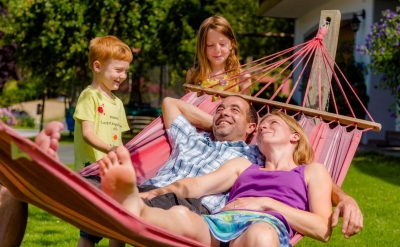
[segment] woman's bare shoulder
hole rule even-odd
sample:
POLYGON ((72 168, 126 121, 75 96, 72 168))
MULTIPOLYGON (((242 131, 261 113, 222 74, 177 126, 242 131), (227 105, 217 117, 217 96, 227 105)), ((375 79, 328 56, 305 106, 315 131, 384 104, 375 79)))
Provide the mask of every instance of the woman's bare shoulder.
POLYGON ((330 175, 326 166, 320 163, 315 162, 307 165, 306 164, 305 171, 305 175, 307 179, 307 180, 312 179, 323 179, 324 181, 324 177, 326 179, 330 178, 330 175))

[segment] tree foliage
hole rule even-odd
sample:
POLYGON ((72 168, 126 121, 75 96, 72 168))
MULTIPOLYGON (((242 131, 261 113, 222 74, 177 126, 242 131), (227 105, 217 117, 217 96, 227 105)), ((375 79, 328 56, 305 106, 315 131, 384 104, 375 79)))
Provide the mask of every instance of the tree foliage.
POLYGON ((231 1, 222 0, 218 1, 210 1, 208 6, 204 8, 209 11, 209 15, 218 13, 227 18, 231 24, 236 34, 238 40, 241 58, 243 63, 247 57, 259 58, 280 51, 293 45, 293 37, 291 36, 294 32, 294 21, 292 20, 257 16, 256 14, 258 7, 258 1, 237 1, 234 3, 231 1))
POLYGON ((228 0, 139 0, 135 1, 121 0, 96 1, 92 0, 9 0, 6 5, 9 13, 8 17, 2 16, 0 20, 0 31, 4 32, 3 44, 16 44, 15 58, 23 74, 40 82, 37 87, 42 93, 45 88, 50 92, 67 92, 71 95, 77 95, 85 85, 90 84, 91 74, 87 64, 88 45, 91 39, 97 36, 108 35, 115 35, 133 48, 140 48, 140 52, 135 54, 131 69, 135 78, 142 76, 152 67, 168 64, 171 83, 183 83, 187 69, 193 65, 195 54, 196 33, 202 21, 211 15, 219 14, 227 18, 231 23, 238 37, 243 62, 246 57, 260 57, 280 50, 292 44, 292 38, 265 37, 261 33, 293 33, 293 22, 255 16, 258 6, 257 1, 237 1, 233 3, 228 0))
MULTIPOLYGON (((17 46, 14 44, 8 44, 6 45, 0 46, 0 95, 3 91, 3 89, 6 82, 11 79, 19 79, 19 75, 15 60, 13 59, 13 55, 17 46)), ((7 10, 4 3, 0 0, 0 14, 1 18, 7 18, 8 16, 7 10)), ((0 31, 0 40, 4 37, 4 32, 0 31)), ((1 102, 0 100, 0 104, 1 106, 1 102)))

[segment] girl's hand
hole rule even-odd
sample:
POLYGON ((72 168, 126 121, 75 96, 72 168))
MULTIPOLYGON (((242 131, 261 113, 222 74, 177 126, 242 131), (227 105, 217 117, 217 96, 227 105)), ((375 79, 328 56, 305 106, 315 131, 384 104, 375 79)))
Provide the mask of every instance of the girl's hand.
POLYGON ((139 193, 139 197, 141 197, 141 198, 146 200, 150 200, 157 196, 154 192, 153 194, 152 191, 149 191, 145 192, 139 193))
POLYGON ((261 211, 268 210, 268 203, 271 198, 263 197, 248 197, 244 198, 240 198, 226 205, 221 211, 226 210, 246 209, 253 210, 261 211))

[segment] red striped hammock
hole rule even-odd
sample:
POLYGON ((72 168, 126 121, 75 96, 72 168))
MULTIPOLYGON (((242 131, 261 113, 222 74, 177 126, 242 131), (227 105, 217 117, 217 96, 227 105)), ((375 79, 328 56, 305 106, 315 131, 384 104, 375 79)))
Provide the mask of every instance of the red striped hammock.
MULTIPOLYGON (((323 26, 317 36, 311 41, 242 66, 242 72, 250 74, 253 86, 264 78, 271 78, 255 96, 242 96, 259 106, 260 115, 274 108, 278 108, 287 113, 296 116, 306 132, 315 151, 315 161, 325 164, 335 183, 341 186, 361 138, 363 132, 367 130, 380 130, 380 124, 375 123, 355 93, 348 81, 344 79, 352 91, 345 93, 334 70, 336 66, 322 42, 323 34, 328 30, 323 26), (323 96, 323 82, 324 74, 333 74, 333 81, 327 76, 332 94, 332 82, 336 82, 336 86, 343 93, 346 105, 351 106, 345 94, 353 93, 360 102, 369 120, 357 119, 351 108, 352 116, 341 116, 335 101, 331 113, 324 111, 323 96), (308 108, 314 104, 305 96, 301 106, 288 104, 295 89, 299 86, 306 67, 305 62, 313 61, 312 67, 317 66, 317 74, 310 74, 305 93, 309 93, 313 77, 318 85, 318 99, 315 109, 308 108), (288 82, 293 82, 293 89, 285 103, 273 101, 288 82), (279 86, 268 99, 260 98, 262 92, 278 83, 279 86), (297 68, 301 71, 297 80, 292 77, 297 68), (286 76, 282 76, 288 68, 293 68, 286 76)), ((101 191, 90 184, 80 176, 97 174, 99 166, 95 163, 76 173, 67 168, 64 164, 47 156, 36 144, 22 137, 0 121, 0 181, 20 200, 37 206, 55 215, 77 227, 89 233, 109 238, 118 239, 135 246, 204 246, 197 242, 169 232, 148 223, 131 214, 101 191)), ((171 149, 160 116, 125 146, 129 149, 140 183, 153 176, 169 157, 171 149)), ((189 85, 184 86, 189 90, 194 91, 185 95, 182 100, 193 104, 209 113, 213 113, 220 101, 212 101, 212 95, 224 96, 235 95, 229 92, 189 85), (197 91, 207 93, 197 98, 197 91)), ((240 79, 242 75, 229 78, 239 84, 245 81, 240 79)), ((293 245, 302 238, 298 233, 290 241, 293 245)), ((337 96, 331 95, 330 99, 334 102, 337 96)))

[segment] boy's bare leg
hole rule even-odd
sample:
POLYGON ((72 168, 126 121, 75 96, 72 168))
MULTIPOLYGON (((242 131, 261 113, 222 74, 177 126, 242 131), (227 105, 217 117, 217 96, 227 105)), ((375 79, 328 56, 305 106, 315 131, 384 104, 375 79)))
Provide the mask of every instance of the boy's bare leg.
POLYGON ((99 162, 99 170, 103 191, 111 197, 120 203, 129 211, 133 214, 155 225, 168 230, 177 234, 182 235, 209 245, 214 243, 208 229, 207 225, 203 219, 198 215, 189 211, 186 207, 180 206, 176 206, 168 210, 156 208, 148 207, 139 196, 138 188, 136 186, 136 175, 131 160, 129 152, 124 146, 119 146, 115 152, 111 152, 99 162))
POLYGON ((0 246, 7 247, 20 246, 23 239, 27 223, 28 207, 27 203, 16 200, 6 188, 0 185, 0 246))
POLYGON ((95 245, 92 241, 87 238, 83 237, 80 237, 78 243, 78 247, 94 247, 95 245))
POLYGON ((110 239, 109 242, 109 247, 125 247, 125 243, 118 240, 112 239, 110 239))

